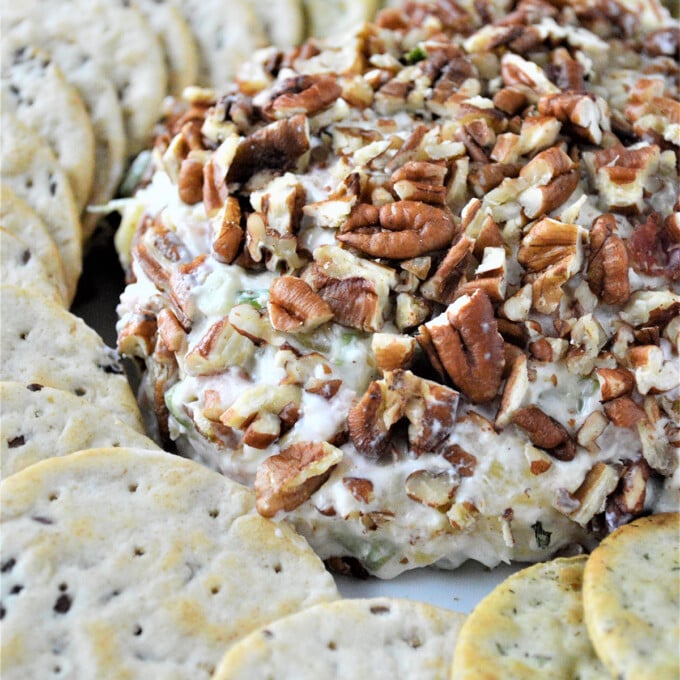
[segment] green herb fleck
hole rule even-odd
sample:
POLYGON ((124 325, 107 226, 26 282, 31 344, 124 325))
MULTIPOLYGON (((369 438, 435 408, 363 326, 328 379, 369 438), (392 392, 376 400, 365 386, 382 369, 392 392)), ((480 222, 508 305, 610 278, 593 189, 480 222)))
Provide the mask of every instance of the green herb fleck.
POLYGON ((405 55, 405 60, 407 64, 412 65, 427 58, 427 54, 422 46, 418 45, 405 55))
POLYGON ((506 650, 500 643, 496 642, 495 641, 495 645, 500 656, 504 656, 508 655, 506 650))
POLYGON ((543 529, 542 522, 538 521, 530 527, 534 530, 536 540, 538 548, 542 549, 550 546, 552 532, 549 532, 543 529))
POLYGON ((249 290, 242 290, 237 292, 235 304, 248 304, 261 311, 266 306, 268 297, 268 289, 257 289, 253 290, 247 289, 249 290))

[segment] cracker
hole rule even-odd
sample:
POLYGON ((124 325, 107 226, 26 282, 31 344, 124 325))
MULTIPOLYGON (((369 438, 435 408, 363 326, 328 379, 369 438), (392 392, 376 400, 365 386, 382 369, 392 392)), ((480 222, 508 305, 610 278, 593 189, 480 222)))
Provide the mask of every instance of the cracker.
POLYGON ((167 76, 161 47, 142 15, 134 6, 121 2, 112 3, 107 0, 73 0, 57 3, 46 0, 30 0, 20 3, 14 3, 4 0, 2 6, 6 31, 14 41, 38 44, 51 51, 66 42, 75 42, 89 58, 95 62, 113 82, 123 111, 127 136, 127 153, 132 156, 148 144, 153 125, 157 119, 166 90, 167 76), (50 21, 41 21, 47 12, 50 21))
POLYGON ((12 188, 17 195, 24 199, 43 221, 59 249, 64 268, 64 274, 68 289, 68 301, 72 300, 82 268, 81 228, 72 191, 65 173, 44 140, 22 123, 11 113, 2 111, 1 168, 1 181, 12 188))
POLYGON ((319 37, 337 36, 341 33, 355 29, 371 19, 378 9, 380 4, 377 0, 334 0, 330 2, 326 0, 304 0, 304 4, 309 23, 308 28, 310 34, 319 37))
POLYGON ((195 84, 198 70, 198 48, 188 23, 175 5, 163 0, 137 0, 136 5, 142 13, 163 47, 168 75, 168 91, 172 96, 180 97, 185 87, 195 84))
POLYGON ((82 399, 68 392, 43 386, 29 385, 9 381, 0 383, 0 401, 2 408, 0 415, 0 429, 3 435, 0 439, 1 473, 2 479, 46 458, 62 456, 84 449, 106 447, 132 447, 157 450, 157 445, 149 438, 133 429, 104 409, 88 404, 82 399))
POLYGON ((256 0, 254 7, 256 13, 264 27, 270 42, 277 47, 283 49, 296 45, 302 42, 305 36, 304 14, 301 0, 256 0))
POLYGON ((137 430, 143 432, 137 404, 115 352, 104 344, 100 336, 80 319, 50 300, 12 286, 5 286, 0 289, 2 304, 2 322, 0 330, 0 379, 17 381, 27 384, 35 383, 69 391, 91 403, 104 408, 137 430))
POLYGON ((554 680, 580 678, 608 678, 606 671, 599 661, 589 641, 584 621, 581 592, 583 571, 587 556, 580 556, 572 558, 562 558, 529 567, 508 578, 479 603, 470 615, 461 630, 455 652, 451 680, 501 680, 532 680, 538 677, 550 678, 554 680))
POLYGON ((64 278, 63 267, 60 254, 43 221, 30 207, 27 203, 18 197, 13 190, 3 184, 0 184, 0 223, 5 229, 26 242, 31 244, 32 252, 40 259, 49 279, 58 290, 61 298, 67 300, 67 290, 64 278))
POLYGON ((255 12, 245 0, 178 0, 178 5, 192 29, 200 51, 200 58, 198 80, 200 84, 224 88, 235 75, 240 64, 258 48, 267 44, 266 34, 255 12))
POLYGON ((50 280, 47 272, 30 244, 2 227, 0 222, 0 281, 2 285, 12 285, 24 288, 53 300, 58 304, 64 305, 65 301, 61 296, 59 290, 50 280))
POLYGON ((214 676, 215 680, 247 680, 253 678, 275 678, 279 680, 315 680, 319 678, 364 678, 392 680, 416 678, 420 680, 442 680, 447 679, 457 635, 465 619, 464 615, 420 602, 389 598, 347 600, 320 604, 275 622, 252 633, 236 645, 226 654, 214 676))
POLYGON ((251 491, 200 465, 167 453, 118 448, 97 449, 43 461, 2 482, 3 561, 2 602, 4 616, 2 643, 3 678, 52 677, 56 666, 74 677, 121 678, 208 678, 228 647, 254 629, 297 610, 339 597, 333 580, 306 543, 286 525, 275 524, 256 515, 251 491))
POLYGON ((48 54, 35 48, 29 48, 14 53, 11 61, 3 63, 2 78, 2 106, 4 110, 11 111, 24 123, 47 141, 69 179, 79 211, 84 208, 92 187, 94 168, 94 136, 91 122, 82 100, 76 89, 67 82, 61 71, 48 54))
POLYGON ((589 633, 596 651, 612 675, 623 680, 663 680, 677 678, 680 668, 680 554, 678 547, 680 536, 680 513, 663 513, 639 519, 618 529, 607 537, 593 552, 585 568, 583 593, 585 617, 589 633))

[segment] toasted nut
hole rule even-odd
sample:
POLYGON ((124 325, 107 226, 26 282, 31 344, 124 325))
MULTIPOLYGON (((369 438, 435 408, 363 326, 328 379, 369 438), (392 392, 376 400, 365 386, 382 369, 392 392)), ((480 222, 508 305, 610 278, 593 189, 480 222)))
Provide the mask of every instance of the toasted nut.
POLYGON ((408 259, 446 248, 451 242, 457 230, 455 219, 449 210, 414 201, 399 201, 383 206, 376 211, 377 216, 373 211, 369 211, 359 219, 353 219, 354 213, 345 225, 343 233, 337 235, 338 239, 374 257, 383 257, 391 259, 408 259))
POLYGON ((416 343, 415 339, 409 336, 386 333, 377 333, 372 336, 371 343, 371 347, 376 359, 376 364, 378 368, 384 371, 389 371, 409 367, 413 359, 415 353, 416 343))
POLYGON ((623 395, 630 394, 635 386, 635 379, 631 372, 623 368, 596 368, 595 372, 599 381, 602 401, 609 401, 623 395))
POLYGON ((534 445, 547 450, 553 457, 563 461, 572 460, 576 454, 576 449, 574 443, 566 429, 562 425, 535 406, 529 406, 517 409, 511 418, 511 422, 525 430, 534 445))
POLYGON ((638 391, 642 394, 655 393, 668 391, 680 385, 680 373, 678 369, 677 361, 665 361, 663 350, 655 345, 646 345, 631 348, 628 353, 628 357, 635 372, 635 379, 638 391))
POLYGON ((281 421, 277 416, 271 413, 265 412, 254 419, 248 426, 244 432, 243 439, 244 444, 257 449, 264 449, 278 439, 281 429, 281 421))
POLYGON ((560 121, 572 123, 574 131, 594 144, 602 143, 603 132, 610 129, 608 106, 605 101, 591 93, 581 92, 565 92, 542 96, 538 102, 538 109, 541 114, 554 116, 560 121))
POLYGON ((342 482, 356 500, 363 503, 370 503, 373 499, 373 492, 374 484, 369 480, 364 478, 350 477, 343 477, 342 482))
MULTIPOLYGON (((459 396, 458 392, 431 381, 419 379, 412 395, 405 405, 405 414, 409 421, 408 436, 410 447, 416 455, 437 452, 448 438, 454 426, 459 396)), ((400 377, 409 372, 394 372, 395 379, 393 384, 399 382, 400 377)), ((388 385, 390 379, 388 374, 388 385)))
POLYGON ((420 291, 424 298, 450 305, 455 298, 455 290, 460 280, 465 262, 467 257, 472 250, 474 243, 466 234, 462 234, 460 238, 453 244, 431 278, 421 286, 420 291))
POLYGON ((378 381, 374 381, 369 386, 359 402, 349 410, 347 420, 350 436, 355 446, 360 453, 370 459, 376 459, 386 452, 390 441, 389 429, 393 423, 389 418, 385 421, 385 413, 387 406, 387 396, 384 384, 378 381))
POLYGON ((325 442, 298 442, 264 461, 257 470, 254 486, 257 511, 265 517, 272 517, 281 510, 290 511, 302 504, 326 481, 333 467, 341 461, 343 455, 341 450, 325 442))
POLYGON ((523 85, 527 86, 539 94, 543 94, 558 93, 558 88, 550 82, 545 73, 539 66, 514 54, 506 53, 503 57, 501 63, 503 83, 507 86, 518 85, 523 85))
POLYGON ((298 386, 292 385, 275 386, 260 384, 245 390, 224 413, 220 416, 220 420, 223 424, 236 429, 242 429, 248 426, 254 419, 266 412, 279 415, 288 404, 293 404, 298 408, 301 400, 301 390, 298 386))
POLYGON ((603 412, 599 411, 594 411, 586 418, 576 434, 577 443, 585 448, 590 452, 597 452, 599 448, 596 443, 597 438, 603 433, 609 423, 603 412))
POLYGON ((523 240, 518 255, 518 261, 528 269, 527 281, 532 284, 533 306, 542 313, 551 313, 555 311, 563 295, 562 287, 579 269, 583 259, 582 248, 583 229, 577 225, 566 224, 546 217, 534 224, 523 240))
POLYGON ((157 319, 157 325, 159 334, 168 350, 172 352, 179 352, 183 350, 187 339, 187 335, 174 313, 169 308, 164 308, 159 313, 157 319))
POLYGON ((615 426, 633 429, 637 427, 638 422, 647 419, 644 410, 637 405, 633 399, 627 396, 622 396, 609 401, 603 406, 606 414, 609 419, 615 426))
POLYGON ((460 481, 454 470, 437 471, 422 469, 413 472, 406 478, 405 487, 407 496, 413 500, 428 506, 446 511, 450 508, 460 481))
POLYGON ((503 339, 498 332, 498 327, 490 300, 484 292, 477 290, 471 296, 464 295, 450 305, 445 313, 420 327, 420 335, 417 339, 437 369, 446 373, 468 398, 477 403, 491 400, 495 397, 500 386, 504 363, 503 339))
POLYGON ((249 304, 243 303, 232 307, 229 312, 228 317, 229 322, 235 331, 246 338, 256 346, 260 346, 267 343, 277 345, 281 344, 281 339, 277 338, 273 330, 264 313, 249 304))
POLYGON ((462 532, 470 532, 473 528, 480 514, 480 510, 471 501, 464 501, 461 503, 454 503, 447 513, 447 516, 451 525, 454 530, 462 532))
POLYGON ((620 315, 623 320, 635 327, 646 325, 663 324, 680 314, 680 295, 676 294, 669 290, 665 291, 651 291, 643 290, 634 292, 620 315))
POLYGON ((443 456, 455 469, 458 474, 462 477, 469 477, 473 475, 477 465, 477 458, 468 452, 456 443, 446 447, 443 456))
POLYGON ((203 162, 196 158, 189 156, 181 162, 178 178, 178 193, 181 200, 185 203, 192 205, 201 202, 203 197, 203 162))
POLYGON ((289 118, 278 121, 259 129, 241 141, 235 152, 226 176, 226 182, 244 182, 257 172, 264 169, 283 170, 294 170, 300 159, 310 148, 309 124, 306 115, 298 114, 289 118))
POLYGON ((402 166, 392 174, 391 179, 392 186, 400 199, 418 201, 439 205, 444 204, 447 192, 444 181, 447 171, 446 164, 421 161, 409 161, 402 166))
POLYGON ((225 202, 229 197, 229 192, 223 177, 220 177, 220 171, 217 167, 217 163, 211 159, 203 167, 203 181, 202 198, 206 214, 211 219, 223 206, 225 202))
POLYGON ((594 222, 590 237, 590 244, 591 248, 589 260, 587 277, 590 288, 605 304, 624 304, 630 296, 630 287, 628 275, 628 269, 629 263, 627 250, 621 238, 617 234, 615 217, 609 213, 598 217, 594 222))
POLYGON ((271 95, 271 101, 262 108, 263 114, 270 119, 288 118, 296 114, 304 114, 311 116, 321 112, 330 107, 341 94, 342 90, 335 76, 328 74, 313 74, 311 75, 301 75, 285 79, 274 89, 271 95))
POLYGON ((606 519, 607 527, 610 531, 640 515, 644 510, 647 488, 647 484, 651 471, 644 459, 639 459, 625 466, 617 490, 609 497, 606 510, 606 519))
POLYGON ((317 327, 333 318, 333 312, 329 305, 303 280, 295 277, 284 276, 274 280, 271 286, 268 306, 270 318, 274 328, 286 332, 305 332, 317 327))
POLYGON ((395 324, 400 331, 404 331, 415 327, 423 323, 430 313, 430 308, 427 302, 415 296, 405 293, 400 293, 396 298, 395 324))
POLYGON ((184 365, 188 373, 192 375, 209 375, 223 371, 229 366, 235 366, 242 365, 251 355, 255 348, 254 344, 249 340, 235 331, 229 322, 227 317, 223 317, 210 326, 208 330, 196 343, 185 356, 184 365))
POLYGON ((570 518, 582 526, 584 526, 597 514, 604 511, 607 497, 612 493, 618 484, 620 473, 615 467, 598 461, 586 475, 582 485, 571 495, 579 504, 579 508, 569 514, 570 518))
POLYGON ((119 332, 117 344, 118 351, 122 354, 144 358, 149 356, 153 352, 157 327, 156 317, 150 314, 136 313, 127 318, 124 328, 119 332))
POLYGON ((553 461, 549 455, 543 450, 527 443, 524 448, 525 456, 529 464, 530 471, 532 475, 537 476, 545 473, 552 467, 553 461))
POLYGON ((217 261, 227 264, 231 264, 238 254, 239 248, 244 235, 241 225, 241 212, 238 201, 235 197, 226 197, 221 209, 211 218, 211 225, 213 237, 211 246, 214 257, 217 261))
POLYGON ((506 381, 501 401, 501 405, 495 420, 496 427, 503 428, 510 424, 516 411, 521 408, 529 387, 529 383, 527 365, 527 357, 523 354, 519 354, 512 365, 511 372, 506 381))

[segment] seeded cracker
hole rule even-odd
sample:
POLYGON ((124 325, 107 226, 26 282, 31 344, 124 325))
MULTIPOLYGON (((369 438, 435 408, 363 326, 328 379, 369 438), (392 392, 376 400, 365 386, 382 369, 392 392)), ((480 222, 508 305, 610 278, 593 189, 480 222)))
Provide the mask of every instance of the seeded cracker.
POLYGON ((581 588, 586 555, 573 558, 563 558, 532 566, 508 578, 477 605, 461 629, 454 656, 451 679, 458 680, 531 680, 539 676, 554 680, 593 679, 604 680, 610 677, 597 657, 590 643, 584 621, 581 588))
POLYGON ((213 680, 249 680, 253 678, 275 678, 279 680, 316 680, 320 678, 370 678, 374 680, 395 680, 417 678, 421 680, 447 680, 457 635, 465 619, 464 615, 419 602, 386 598, 347 600, 321 604, 292 615, 253 632, 230 650, 220 664, 213 680))
POLYGON ((585 568, 583 591, 585 618, 593 645, 612 676, 624 680, 671 680, 677 678, 680 671, 680 515, 676 513, 666 513, 639 519, 609 535, 592 554, 585 568))
POLYGON ((95 157, 94 152, 94 135, 91 121, 77 90, 66 81, 61 71, 48 54, 37 49, 28 48, 14 54, 11 62, 3 64, 2 79, 2 105, 4 110, 13 112, 19 120, 39 134, 49 145, 68 177, 78 207, 81 212, 90 196, 93 181, 95 157))
POLYGON ((3 228, 0 222, 0 277, 1 285, 10 285, 20 287, 50 299, 63 307, 67 303, 60 295, 59 291, 50 280, 47 272, 31 246, 25 241, 3 228))
POLYGON ((60 254, 43 221, 34 211, 7 186, 3 184, 0 187, 0 223, 2 227, 27 243, 31 244, 32 251, 40 260, 49 280, 58 291, 61 298, 66 300, 66 286, 64 280, 63 267, 60 254))
POLYGON ((29 205, 42 219, 59 250, 64 267, 64 274, 68 288, 68 302, 72 300, 82 268, 81 227, 72 191, 65 173, 45 142, 10 113, 3 111, 2 116, 1 165, 1 180, 29 205))
POLYGON ((48 386, 68 391, 90 403, 105 409, 137 430, 143 432, 137 404, 115 352, 106 346, 103 340, 79 318, 71 314, 55 303, 34 293, 10 286, 0 288, 0 298, 2 302, 2 323, 0 329, 0 379, 48 386))
POLYGON ((257 627, 304 607, 338 598, 334 582, 307 544, 286 525, 276 525, 256 515, 250 491, 199 465, 167 453, 120 449, 96 449, 41 462, 5 480, 1 486, 3 531, 2 626, 3 679, 51 677, 56 668, 74 678, 209 678, 228 646, 257 627))
POLYGON ((0 445, 2 479, 46 458, 62 456, 85 449, 105 447, 129 447, 151 449, 159 448, 154 442, 102 408, 86 403, 83 399, 64 391, 34 384, 28 385, 11 382, 0 382, 0 400, 2 407, 0 414, 0 430, 3 434, 0 445))

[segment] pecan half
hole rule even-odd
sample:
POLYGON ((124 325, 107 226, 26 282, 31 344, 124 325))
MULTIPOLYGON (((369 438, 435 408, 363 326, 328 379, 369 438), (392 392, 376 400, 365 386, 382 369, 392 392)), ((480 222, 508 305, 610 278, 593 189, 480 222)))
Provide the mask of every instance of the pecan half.
POLYGON ((362 219, 353 219, 354 212, 345 224, 341 233, 337 234, 338 240, 374 257, 382 257, 392 259, 408 259, 446 248, 451 242, 457 230, 455 218, 447 208, 442 208, 415 201, 398 201, 383 206, 375 211, 365 210, 360 214, 362 219))
POLYGON ((226 178, 226 182, 244 182, 257 172, 264 169, 281 170, 293 170, 297 165, 299 160, 310 148, 310 140, 308 120, 304 114, 298 114, 290 118, 278 121, 259 129, 241 141, 237 148, 228 170, 226 178))
POLYGON ((341 450, 325 442, 298 442, 288 447, 279 453, 266 459, 258 468, 254 484, 257 511, 264 517, 272 517, 281 510, 288 511, 293 510, 307 500, 327 479, 333 467, 339 463, 343 455, 341 450))
POLYGON ((445 202, 447 190, 444 184, 444 180, 447 173, 447 167, 442 163, 438 163, 422 161, 411 161, 406 163, 393 173, 391 177, 391 182, 394 190, 401 200, 407 200, 420 201, 437 205, 441 205, 445 202))
POLYGON ((477 403, 489 401, 495 397, 500 386, 504 364, 504 342, 499 332, 492 305, 487 295, 481 290, 477 290, 471 295, 464 295, 449 306, 445 313, 420 327, 420 334, 417 339, 436 368, 444 375, 448 375, 451 379, 471 401, 477 403))
POLYGON ((591 290, 606 304, 624 304, 630 296, 630 287, 628 273, 628 253, 624 243, 617 233, 616 222, 614 216, 610 214, 604 214, 595 219, 590 237, 590 252, 587 279, 591 290))
POLYGON ((511 422, 524 430, 533 444, 548 451, 551 455, 559 460, 566 461, 572 460, 576 454, 576 450, 573 440, 565 428, 557 421, 546 414, 534 405, 517 409, 511 417, 511 422))
POLYGON ((286 332, 305 332, 317 327, 333 318, 333 312, 329 305, 303 280, 295 277, 284 276, 274 280, 270 287, 270 291, 268 307, 271 323, 275 329, 286 332))

